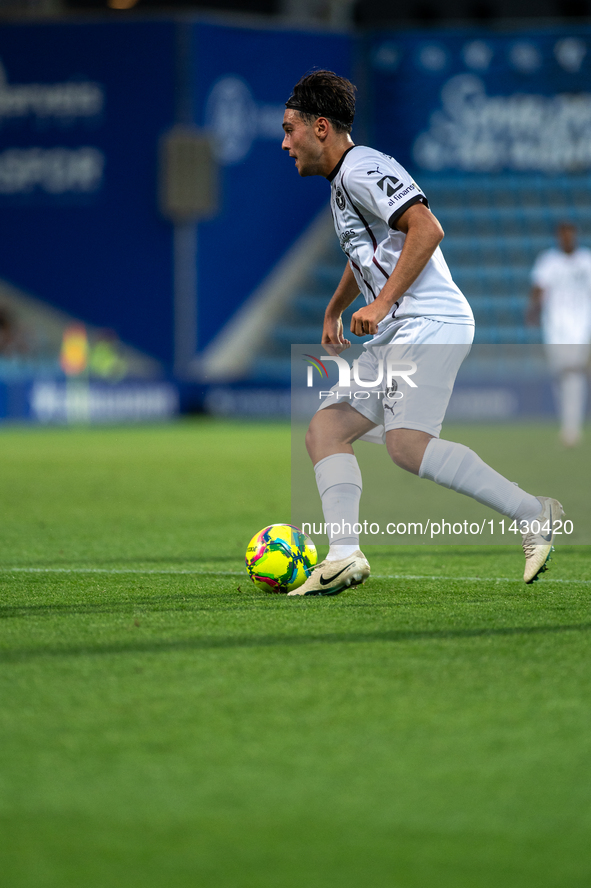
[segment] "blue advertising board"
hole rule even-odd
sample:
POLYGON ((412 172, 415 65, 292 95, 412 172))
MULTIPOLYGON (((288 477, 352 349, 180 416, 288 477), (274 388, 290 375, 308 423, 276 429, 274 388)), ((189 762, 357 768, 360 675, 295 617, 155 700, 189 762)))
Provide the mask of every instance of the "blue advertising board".
POLYGON ((174 121, 176 31, 173 22, 97 22, 89 23, 10 24, 0 28, 0 278, 92 324, 112 329, 125 341, 168 364, 172 354, 172 229, 157 213, 157 158, 159 137, 174 121))
POLYGON ((216 155, 221 168, 221 209, 217 218, 199 224, 198 243, 198 345, 201 350, 266 276, 330 197, 327 182, 318 178, 300 179, 292 160, 281 149, 283 112, 296 80, 313 67, 327 68, 351 77, 353 40, 346 35, 285 30, 262 30, 196 24, 193 33, 194 121, 213 133, 216 155))
POLYGON ((372 74, 374 141, 379 150, 395 155, 402 164, 419 173, 494 173, 502 171, 554 174, 589 170, 591 166, 591 27, 504 33, 476 30, 374 34, 367 44, 372 74))
POLYGON ((281 150, 283 109, 294 83, 311 67, 327 67, 349 75, 353 41, 345 35, 215 25, 196 21, 139 21, 6 24, 0 30, 0 279, 92 325, 113 329, 122 340, 160 360, 170 371, 175 364, 175 349, 179 239, 172 223, 159 214, 157 196, 159 141, 174 124, 189 124, 212 133, 221 174, 221 206, 214 219, 200 221, 187 279, 196 281, 196 332, 188 338, 201 352, 262 281, 328 200, 327 182, 311 179, 301 182, 292 161, 281 150))
MULTIPOLYGON (((301 179, 281 145, 283 105, 301 74, 314 67, 326 67, 351 77, 356 44, 349 35, 269 28, 230 27, 193 20, 129 21, 5 24, 0 27, 0 279, 95 326, 113 329, 122 340, 158 359, 170 370, 174 365, 178 231, 159 213, 157 197, 159 140, 176 123, 190 124, 211 134, 220 171, 221 191, 219 213, 198 223, 192 261, 196 321, 189 341, 200 354, 262 283, 328 200, 328 184, 317 178, 301 179)), ((508 33, 472 30, 372 34, 363 45, 369 70, 369 117, 373 122, 372 145, 394 155, 414 172, 442 175, 507 171, 556 174, 591 169, 591 27, 508 33)))
POLYGON ((115 383, 103 383, 81 379, 62 380, 39 378, 14 382, 0 381, 0 423, 6 420, 40 424, 74 424, 83 425, 103 423, 162 421, 177 415, 179 411, 179 392, 171 382, 138 380, 115 383))

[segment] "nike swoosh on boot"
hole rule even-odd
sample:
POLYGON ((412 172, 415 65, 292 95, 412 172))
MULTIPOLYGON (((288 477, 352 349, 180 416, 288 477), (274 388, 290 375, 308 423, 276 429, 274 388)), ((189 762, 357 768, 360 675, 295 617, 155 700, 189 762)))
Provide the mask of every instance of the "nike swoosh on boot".
POLYGON ((354 563, 354 560, 348 564, 342 569, 331 577, 325 579, 322 575, 319 580, 320 584, 324 586, 327 585, 334 580, 354 563))

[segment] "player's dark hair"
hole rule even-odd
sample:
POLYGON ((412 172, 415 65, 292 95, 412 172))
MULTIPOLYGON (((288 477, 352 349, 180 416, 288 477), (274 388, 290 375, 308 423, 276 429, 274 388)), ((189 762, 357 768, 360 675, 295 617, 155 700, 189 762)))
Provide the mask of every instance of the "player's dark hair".
POLYGON ((303 120, 307 123, 311 123, 320 117, 326 117, 337 133, 350 133, 355 115, 355 97, 356 87, 348 80, 328 70, 320 69, 311 72, 303 76, 294 87, 292 95, 286 103, 286 108, 298 111, 303 120))

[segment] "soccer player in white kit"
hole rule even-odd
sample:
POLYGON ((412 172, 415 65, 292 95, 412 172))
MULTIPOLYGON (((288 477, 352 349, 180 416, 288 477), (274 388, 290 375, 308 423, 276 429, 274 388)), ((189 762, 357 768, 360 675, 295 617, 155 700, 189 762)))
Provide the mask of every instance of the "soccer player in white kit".
POLYGON ((557 377, 557 383, 562 443, 569 448, 578 444, 582 436, 587 392, 587 366, 589 361, 591 337, 591 250, 577 246, 576 229, 571 223, 561 223, 557 230, 559 249, 549 249, 539 255, 532 270, 532 287, 527 321, 537 326, 541 317, 542 335, 551 369, 557 377))
POLYGON ((334 355, 351 344, 343 335, 342 313, 361 292, 368 304, 352 315, 351 332, 357 335, 374 335, 358 365, 358 378, 373 380, 389 349, 411 360, 419 349, 439 357, 436 368, 428 361, 415 361, 417 386, 407 385, 401 401, 389 389, 384 399, 350 400, 335 398, 324 402, 311 421, 305 442, 314 467, 330 542, 329 553, 302 586, 288 595, 330 595, 366 581, 370 573, 369 563, 359 548, 359 537, 350 532, 358 522, 362 481, 352 444, 360 438, 383 440, 394 463, 405 470, 472 497, 524 526, 525 582, 532 582, 545 567, 551 552, 555 522, 564 516, 558 500, 530 495, 492 469, 466 446, 438 438, 457 371, 473 340, 474 320, 468 302, 453 281, 439 246, 444 231, 429 209, 427 198, 405 170, 392 158, 367 147, 355 146, 350 136, 355 110, 355 86, 330 71, 318 70, 301 78, 285 106, 283 147, 293 159, 300 176, 323 175, 331 184, 331 205, 336 232, 347 258, 343 276, 325 312, 322 342, 334 355), (538 533, 530 532, 530 523, 535 520, 538 533))

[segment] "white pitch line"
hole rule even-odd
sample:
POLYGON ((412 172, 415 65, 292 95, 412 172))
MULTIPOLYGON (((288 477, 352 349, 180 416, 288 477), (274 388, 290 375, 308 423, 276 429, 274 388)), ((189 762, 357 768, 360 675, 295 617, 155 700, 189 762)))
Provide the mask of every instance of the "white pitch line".
MULTIPOLYGON (((0 573, 76 574, 139 575, 174 575, 211 576, 227 576, 247 578, 247 573, 240 571, 225 571, 184 569, 98 568, 76 568, 54 567, 41 568, 33 567, 0 567, 0 573)), ((418 580, 435 580, 465 582, 498 582, 523 583, 522 579, 518 578, 428 575, 382 575, 372 574, 373 579, 418 580)), ((543 583, 581 584, 586 585, 591 584, 591 579, 571 579, 547 577, 543 577, 543 583)))
POLYGON ((65 568, 57 567, 53 568, 17 567, 0 567, 0 572, 24 573, 93 574, 136 574, 143 575, 147 574, 164 575, 192 575, 215 576, 247 576, 245 572, 172 569, 154 569, 126 568, 122 569, 106 568, 65 568))
MULTIPOLYGON (((495 577, 461 577, 434 575, 381 575, 373 574, 372 577, 376 579, 421 580, 440 580, 451 581, 474 582, 506 582, 523 583, 523 580, 519 578, 495 577)), ((571 579, 547 577, 540 578, 540 582, 591 584, 591 580, 583 579, 571 579)))

